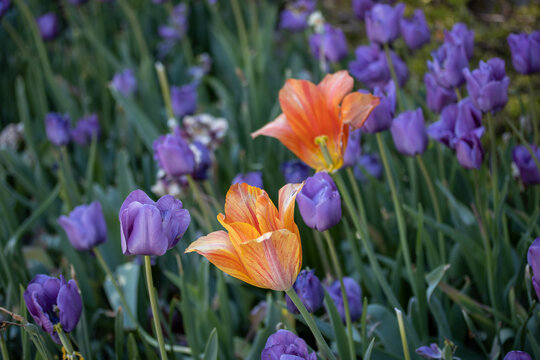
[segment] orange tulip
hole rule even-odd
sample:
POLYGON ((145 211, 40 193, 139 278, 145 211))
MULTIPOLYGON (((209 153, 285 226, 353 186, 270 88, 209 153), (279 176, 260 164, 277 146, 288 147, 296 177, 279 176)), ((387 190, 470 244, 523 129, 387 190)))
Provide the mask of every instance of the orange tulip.
POLYGON ((279 93, 279 100, 283 112, 276 119, 257 131, 251 134, 252 138, 262 135, 273 137, 279 140, 291 151, 308 165, 318 171, 325 170, 330 172, 339 169, 343 162, 343 154, 346 148, 350 123, 354 127, 361 127, 371 112, 379 103, 379 98, 370 94, 364 94, 352 91, 354 81, 346 70, 327 75, 318 86, 306 80, 289 79, 279 93), (324 135, 327 139, 326 145, 331 159, 331 164, 327 163, 319 146, 314 140, 324 135))
POLYGON ((226 196, 225 209, 225 215, 219 213, 218 220, 227 231, 216 231, 198 239, 189 246, 185 252, 196 252, 205 257, 212 263, 227 274, 258 287, 282 291, 290 289, 294 283, 300 270, 302 261, 302 252, 299 232, 294 220, 295 198, 302 185, 298 184, 286 184, 279 192, 279 211, 274 205, 265 191, 244 183, 232 185, 226 196))

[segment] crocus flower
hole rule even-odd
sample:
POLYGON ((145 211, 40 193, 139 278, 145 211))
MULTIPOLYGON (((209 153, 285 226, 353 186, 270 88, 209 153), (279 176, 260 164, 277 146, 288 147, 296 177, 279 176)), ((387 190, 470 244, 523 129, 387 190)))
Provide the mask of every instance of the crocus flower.
POLYGON ((430 32, 423 11, 420 9, 416 9, 413 14, 412 18, 408 19, 403 17, 400 21, 400 27, 401 33, 406 44, 409 48, 413 50, 417 49, 426 44, 430 42, 430 32))
POLYGON ((445 42, 454 45, 459 46, 463 46, 466 56, 468 60, 472 59, 474 48, 474 31, 468 29, 466 25, 462 23, 456 23, 453 27, 451 31, 445 31, 445 42))
POLYGON ((158 162, 160 167, 169 175, 173 177, 177 177, 193 173, 195 169, 195 158, 192 151, 189 146, 182 137, 176 134, 168 134, 157 138, 153 144, 155 158, 158 162))
POLYGON ((37 18, 36 21, 39 31, 43 40, 48 41, 52 40, 56 38, 59 32, 59 20, 56 14, 52 12, 50 12, 42 15, 37 18))
POLYGON ((319 172, 306 180, 302 189, 299 193, 296 199, 300 213, 305 223, 311 228, 322 232, 336 225, 341 219, 341 200, 340 195, 334 182, 330 176, 324 172, 319 172))
POLYGON ((188 210, 182 208, 182 202, 169 195, 162 196, 157 202, 152 201, 142 190, 135 190, 128 195, 120 208, 119 215, 121 234, 121 243, 123 255, 133 255, 160 256, 176 245, 185 232, 190 223, 191 218, 188 210))
MULTIPOLYGON (((535 161, 531 154, 525 146, 519 145, 515 146, 512 152, 512 157, 513 161, 516 165, 519 171, 519 175, 523 184, 527 185, 531 185, 540 184, 540 170, 537 166, 535 161)), ((537 160, 540 160, 540 149, 535 145, 531 144, 531 148, 537 160)))
POLYGON ((285 179, 285 183, 300 183, 310 176, 311 170, 306 164, 299 160, 291 160, 293 161, 288 161, 281 164, 281 170, 285 179))
POLYGON ((135 77, 134 73, 132 69, 125 69, 120 72, 115 73, 111 83, 112 87, 125 96, 130 96, 136 91, 137 87, 137 81, 135 77))
POLYGON ((288 5, 280 14, 280 21, 279 26, 280 28, 296 32, 298 31, 302 31, 307 28, 308 24, 308 18, 311 13, 315 10, 316 4, 314 0, 296 0, 288 5))
POLYGON ((428 108, 437 113, 439 113, 448 105, 457 102, 457 97, 454 89, 444 87, 439 85, 436 80, 435 76, 431 73, 427 72, 424 77, 424 81, 426 89, 426 100, 428 108))
MULTIPOLYGON (((349 62, 349 70, 353 76, 364 83, 372 89, 378 86, 383 88, 391 79, 390 69, 385 54, 376 43, 369 46, 359 46, 355 52, 356 60, 349 62)), ((390 55, 396 74, 400 86, 404 85, 408 77, 408 70, 406 65, 395 52, 390 51, 390 55)))
POLYGON ((296 184, 286 184, 279 192, 279 211, 274 205, 264 190, 243 183, 232 185, 226 195, 225 210, 225 215, 220 213, 217 218, 220 223, 229 232, 217 231, 198 239, 187 248, 185 252, 196 252, 205 257, 222 271, 236 278, 255 286, 280 291, 291 289, 301 268, 302 258, 302 250, 299 232, 294 220, 294 209, 296 195, 302 185, 296 184))
POLYGON ((107 240, 107 228, 101 205, 97 200, 88 205, 83 205, 77 206, 68 216, 62 216, 57 220, 66 233, 69 241, 74 248, 80 251, 87 251, 107 240))
POLYGON ((343 167, 349 167, 353 166, 361 155, 362 151, 361 146, 361 135, 362 129, 356 129, 349 132, 349 135, 347 143, 347 147, 344 153, 343 160, 343 167))
POLYGON ((536 292, 538 299, 540 299, 540 237, 535 239, 535 240, 529 248, 528 250, 527 259, 529 265, 532 269, 533 274, 532 279, 533 286, 536 292))
POLYGON ((463 45, 454 45, 449 43, 445 43, 432 53, 433 61, 428 61, 428 68, 433 74, 439 85, 448 88, 452 88, 460 86, 464 81, 463 69, 468 67, 468 60, 463 45))
MULTIPOLYGON (((362 314, 362 292, 358 283, 352 278, 344 276, 343 281, 349 306, 350 316, 352 322, 358 320, 362 314)), ((345 323, 346 317, 340 282, 335 280, 327 290, 338 311, 343 322, 345 323)))
POLYGON ((100 127, 97 115, 96 114, 92 114, 88 116, 80 119, 71 133, 73 140, 79 145, 83 146, 87 145, 91 142, 94 137, 98 138, 100 131, 100 127))
POLYGON ((261 135, 273 137, 279 140, 300 159, 317 171, 325 170, 332 171, 339 169, 343 161, 342 157, 346 148, 349 128, 349 124, 355 127, 360 127, 379 102, 379 98, 369 94, 363 94, 356 92, 351 92, 354 81, 345 70, 333 74, 328 74, 318 86, 306 80, 289 79, 279 93, 279 100, 283 113, 275 120, 252 134, 252 138, 261 135), (320 147, 314 142, 316 138, 327 137, 326 144, 331 160, 331 164, 327 164, 320 147))
POLYGON ((261 360, 317 360, 317 356, 315 352, 310 353, 306 342, 293 333, 287 330, 280 329, 274 334, 270 335, 261 354, 261 360))
POLYGON ((366 173, 376 179, 382 178, 383 166, 378 155, 376 154, 365 154, 360 157, 357 162, 353 170, 356 178, 361 181, 364 182, 368 180, 368 176, 366 176, 366 173))
POLYGON ((510 47, 512 58, 512 63, 516 71, 522 74, 530 74, 540 72, 540 31, 534 31, 529 34, 524 33, 516 34, 510 34, 507 40, 510 47))
POLYGON ((333 27, 329 24, 325 24, 322 33, 315 33, 310 36, 309 41, 310 48, 314 56, 318 59, 324 58, 327 62, 338 62, 347 56, 347 43, 343 31, 339 28, 333 27))
POLYGON ((11 0, 0 0, 0 19, 8 11, 11 6, 11 0))
POLYGON ((261 188, 262 190, 263 186, 262 173, 261 171, 252 171, 254 172, 242 173, 236 175, 232 182, 232 184, 246 183, 247 184, 254 187, 261 188))
POLYGON ((70 140, 71 125, 70 124, 70 118, 68 114, 63 115, 58 113, 48 113, 45 118, 45 126, 46 134, 50 142, 57 146, 62 146, 68 144, 70 140))
MULTIPOLYGON (((314 270, 309 271, 307 270, 302 270, 299 274, 293 286, 293 290, 295 291, 305 307, 311 313, 316 312, 322 305, 324 298, 324 289, 318 277, 314 274, 314 270)), ((286 297, 286 302, 288 310, 292 313, 299 314, 299 311, 287 294, 286 297)))
POLYGON ((509 351, 505 356, 503 360, 532 360, 532 357, 527 353, 523 351, 509 351))
POLYGON ((374 5, 374 1, 370 0, 352 0, 352 7, 357 19, 364 21, 366 12, 367 12, 372 9, 374 5))
POLYGON ((64 332, 70 332, 74 330, 80 318, 82 311, 82 300, 78 290, 77 284, 73 279, 66 282, 62 274, 59 279, 41 274, 37 274, 29 283, 23 295, 28 310, 34 320, 44 331, 48 332, 56 343, 60 344, 60 339, 54 328, 55 324, 60 324, 64 332))
POLYGON ((415 352, 419 355, 425 358, 430 359, 442 359, 443 354, 441 350, 436 343, 433 343, 429 345, 431 346, 422 346, 416 349, 415 352))
POLYGON ((405 7, 404 3, 399 3, 393 7, 387 4, 375 4, 365 15, 366 30, 368 39, 373 43, 385 44, 393 41, 400 35, 400 23, 405 7))
POLYGON ((376 86, 374 90, 374 95, 380 97, 380 104, 371 112, 361 129, 363 132, 370 133, 375 133, 387 130, 391 127, 396 105, 396 89, 393 81, 391 79, 384 88, 376 86))
POLYGON ((466 68, 463 72, 467 83, 467 87, 469 95, 476 107, 485 112, 493 112, 501 110, 506 104, 508 100, 508 88, 510 81, 509 77, 505 74, 505 65, 504 60, 497 58, 492 58, 486 62, 480 61, 479 68, 472 71, 466 68))
POLYGON ((427 149, 428 139, 422 111, 419 107, 416 111, 407 111, 402 113, 392 122, 391 133, 397 150, 402 154, 409 156, 414 156, 422 153, 427 149))
POLYGON ((456 143, 455 147, 457 159, 461 166, 467 169, 480 169, 483 161, 484 155, 484 151, 481 143, 479 139, 476 135, 471 133, 459 138, 456 143))
POLYGON ((185 116, 194 114, 197 108, 197 86, 194 84, 190 84, 179 87, 173 86, 171 88, 171 104, 173 112, 176 117, 181 118, 185 116))

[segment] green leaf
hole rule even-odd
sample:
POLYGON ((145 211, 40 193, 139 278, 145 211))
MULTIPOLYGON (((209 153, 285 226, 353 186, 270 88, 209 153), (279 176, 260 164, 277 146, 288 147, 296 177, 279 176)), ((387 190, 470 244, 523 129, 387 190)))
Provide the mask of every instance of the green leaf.
POLYGON ((342 320, 336 307, 333 301, 325 289, 325 297, 324 302, 329 315, 334 332, 335 336, 335 339, 339 355, 341 359, 345 359, 349 357, 348 342, 348 337, 345 330, 342 320))
POLYGON ((140 355, 137 347, 137 343, 133 334, 134 333, 130 333, 128 336, 127 346, 128 350, 128 359, 133 360, 140 359, 140 355))
MULTIPOLYGON (((127 263, 118 267, 114 274, 133 314, 137 314, 137 294, 140 270, 140 266, 135 265, 132 263, 127 263)), ((110 278, 107 277, 103 284, 108 299, 113 309, 117 309, 122 306, 122 302, 120 296, 116 290, 110 278)), ((124 317, 124 327, 128 329, 135 329, 136 326, 129 317, 124 317)))
POLYGON ((203 360, 217 360, 218 350, 218 339, 217 330, 215 327, 210 334, 205 349, 203 360))
POLYGON ((373 337, 364 355, 363 360, 369 360, 371 359, 371 355, 375 341, 375 337, 374 339, 373 337))
POLYGON ((426 276, 426 280, 428 284, 428 288, 426 292, 426 296, 428 301, 429 301, 431 296, 438 285, 443 278, 446 271, 450 268, 450 264, 444 264, 439 266, 428 274, 426 276))
POLYGON ((119 307, 116 313, 115 324, 115 345, 116 359, 119 360, 123 359, 124 331, 124 316, 123 311, 121 307, 119 307))

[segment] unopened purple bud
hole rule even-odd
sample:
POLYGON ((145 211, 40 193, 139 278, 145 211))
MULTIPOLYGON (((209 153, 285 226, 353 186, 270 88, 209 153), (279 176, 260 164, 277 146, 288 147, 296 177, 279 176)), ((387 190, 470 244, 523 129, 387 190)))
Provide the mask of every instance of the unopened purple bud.
POLYGON ((313 34, 309 39, 310 48, 314 56, 320 60, 322 56, 326 61, 333 62, 338 62, 345 58, 347 54, 347 43, 343 31, 339 28, 333 27, 329 24, 325 24, 323 32, 313 34))
POLYGON ((261 354, 261 360, 317 360, 317 356, 315 352, 310 353, 306 342, 293 333, 287 330, 280 329, 274 334, 270 335, 261 354))
POLYGON ((492 58, 486 62, 480 61, 479 68, 472 71, 464 68, 463 72, 467 82, 467 88, 470 96, 476 107, 485 112, 493 112, 501 110, 506 104, 508 100, 508 87, 511 80, 506 76, 504 60, 497 58, 492 58))
POLYGON ((393 41, 400 35, 400 23, 405 7, 404 3, 398 3, 395 7, 385 4, 376 4, 365 14, 366 30, 369 40, 373 43, 385 44, 393 41))
POLYGON ((201 143, 196 141, 189 146, 193 154, 195 162, 195 167, 194 171, 192 175, 193 179, 198 180, 203 180, 207 179, 208 175, 208 170, 212 164, 212 155, 207 147, 201 143))
MULTIPOLYGON (((343 281, 349 306, 350 316, 352 322, 358 320, 362 314, 362 292, 359 284, 352 278, 344 276, 343 281)), ((343 322, 345 323, 346 319, 345 311, 340 282, 336 280, 332 284, 327 290, 337 309, 343 322)))
POLYGON ((124 69, 123 71, 115 73, 115 74, 111 83, 112 87, 125 96, 130 96, 136 91, 137 87, 137 81, 135 77, 134 73, 132 69, 124 69))
POLYGON ((301 183, 309 177, 311 172, 310 167, 303 162, 299 160, 293 160, 285 162, 281 165, 281 169, 285 179, 285 183, 301 183))
POLYGON ((402 18, 400 22, 400 27, 401 33, 405 42, 409 48, 415 50, 426 44, 430 42, 430 32, 423 11, 420 9, 416 9, 411 19, 402 18))
POLYGON ((100 127, 97 115, 96 114, 92 114, 88 116, 80 119, 73 130, 71 134, 73 139, 78 145, 85 146, 91 142, 94 137, 98 137, 100 133, 100 127))
POLYGON ((262 171, 255 171, 254 172, 242 173, 239 174, 233 179, 232 184, 243 183, 247 183, 248 185, 263 189, 262 171))
POLYGON ((68 239, 74 248, 80 251, 87 251, 103 243, 107 240, 107 228, 101 205, 98 200, 88 205, 81 205, 76 207, 68 216, 70 217, 62 216, 58 219, 58 223, 62 226, 67 235, 68 239))
POLYGON ((349 167, 354 166, 357 161, 361 155, 362 151, 361 146, 361 137, 362 129, 356 129, 349 132, 348 140, 346 149, 343 156, 343 167, 349 167))
POLYGON ((479 140, 483 134, 485 129, 482 125, 482 114, 480 110, 474 106, 472 102, 469 98, 465 98, 458 103, 457 108, 457 116, 455 122, 455 134, 458 138, 468 134, 474 134, 479 140))
POLYGON ((454 45, 459 46, 463 46, 467 59, 468 60, 472 59, 474 48, 474 31, 469 29, 465 24, 461 23, 456 23, 453 27, 451 31, 445 31, 445 42, 454 45))
POLYGON ((439 85, 448 88, 452 88, 460 86, 464 81, 463 69, 468 68, 468 60, 463 45, 454 45, 449 43, 445 43, 432 53, 433 61, 428 61, 428 67, 435 77, 439 85))
POLYGON ((369 133, 375 133, 385 131, 391 127, 396 105, 396 89, 393 81, 391 80, 383 89, 379 87, 375 87, 373 94, 380 98, 380 103, 371 113, 363 125, 360 129, 364 132, 369 133))
POLYGON ((0 0, 0 19, 8 11, 11 6, 11 0, 0 0))
POLYGON ((362 182, 368 181, 369 176, 379 180, 382 176, 383 167, 379 157, 377 154, 367 154, 361 156, 357 162, 354 168, 354 174, 356 178, 362 182))
POLYGON ((510 47, 512 58, 512 63, 516 71, 522 74, 530 74, 540 72, 540 31, 534 31, 529 34, 525 33, 515 34, 510 34, 507 39, 510 47))
POLYGON ((507 353, 503 360, 532 360, 532 357, 527 353, 523 351, 511 351, 507 353))
POLYGON ((401 153, 408 156, 414 156, 422 153, 427 149, 428 140, 422 111, 419 107, 416 111, 407 111, 402 113, 392 121, 391 133, 397 150, 401 153))
MULTIPOLYGON (((522 182, 526 185, 533 185, 540 184, 540 171, 535 160, 532 155, 526 147, 522 145, 517 145, 519 146, 515 146, 512 152, 512 158, 519 171, 519 175, 522 182)), ((536 158, 536 160, 540 161, 540 148, 533 144, 531 144, 531 148, 536 158)))
POLYGON ((50 142, 57 146, 61 146, 69 144, 71 129, 70 118, 68 114, 63 115, 58 113, 48 113, 45 118, 45 128, 47 136, 50 142))
POLYGON ((428 108, 437 113, 439 113, 448 105, 457 102, 457 96, 454 89, 444 87, 439 85, 436 80, 435 76, 431 73, 427 72, 424 77, 424 81, 426 88, 426 100, 428 108))
MULTIPOLYGON (((295 291, 307 310, 311 313, 316 312, 322 305, 324 298, 324 289, 318 277, 314 274, 314 270, 302 270, 299 274, 293 286, 293 290, 295 291)), ((288 310, 292 313, 297 314, 300 312, 287 294, 286 296, 286 302, 288 310)))
POLYGON ((439 348, 437 344, 433 343, 429 345, 431 346, 422 346, 416 349, 415 352, 419 355, 425 358, 430 359, 442 359, 443 354, 442 353, 441 349, 439 348))
POLYGON ((458 139, 455 147, 457 159, 461 166, 467 169, 480 169, 483 161, 484 155, 484 151, 481 143, 479 139, 476 135, 470 133, 458 139))
POLYGON ((307 28, 308 24, 308 18, 311 13, 315 10, 316 5, 314 0, 296 0, 286 7, 280 14, 280 19, 279 28, 288 30, 296 32, 298 31, 302 31, 307 28))
POLYGON ((527 257, 528 263, 532 270, 533 275, 532 278, 532 283, 538 298, 540 301, 540 237, 537 237, 528 250, 527 257))
MULTIPOLYGON (((379 87, 384 87, 391 79, 391 75, 390 70, 385 53, 375 44, 368 46, 359 46, 355 52, 356 60, 349 62, 349 70, 353 76, 364 83, 372 89, 379 87)), ((407 80, 409 75, 407 66, 395 52, 390 51, 390 55, 396 74, 400 86, 404 85, 407 80)))
POLYGON ((179 87, 171 86, 171 103, 173 112, 176 117, 181 118, 185 116, 194 114, 197 108, 197 86, 194 84, 189 84, 179 87))
POLYGON ((167 134, 167 135, 159 137, 153 144, 155 158, 158 162, 160 167, 170 176, 175 177, 191 174, 195 171, 195 159, 192 151, 189 146, 183 138, 176 134, 167 134))
POLYGON ((364 22, 366 13, 371 10, 375 3, 371 0, 352 0, 352 7, 357 19, 358 19, 364 22))
POLYGON ((458 107, 456 104, 452 104, 445 107, 442 111, 439 120, 428 127, 427 132, 430 137, 452 149, 455 147, 455 142, 456 138, 455 133, 455 125, 458 112, 458 107))
POLYGON ((52 12, 50 12, 37 17, 36 21, 39 31, 43 40, 48 41, 52 40, 56 38, 59 32, 59 20, 56 14, 52 12))

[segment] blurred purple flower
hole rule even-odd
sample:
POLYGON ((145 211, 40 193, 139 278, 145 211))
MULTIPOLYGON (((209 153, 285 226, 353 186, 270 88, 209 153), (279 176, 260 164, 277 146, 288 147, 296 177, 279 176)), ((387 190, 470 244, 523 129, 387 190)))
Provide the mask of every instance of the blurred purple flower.
POLYGON ((11 6, 11 0, 0 0, 0 17, 1 19, 3 15, 7 13, 7 12, 11 6))
POLYGON ((173 112, 176 117, 181 118, 185 116, 194 114, 197 108, 197 84, 190 84, 179 87, 171 86, 171 103, 173 112))
POLYGON ((293 333, 287 330, 280 329, 274 334, 270 335, 261 354, 261 360, 317 360, 317 356, 315 352, 310 353, 306 342, 293 333))
POLYGON ((416 349, 415 352, 419 355, 425 358, 430 359, 442 359, 443 354, 437 344, 433 343, 429 345, 431 346, 422 346, 416 349))
POLYGON ((206 53, 201 53, 197 58, 197 65, 193 66, 188 69, 188 74, 192 77, 192 81, 199 81, 202 77, 210 72, 212 65, 212 58, 206 53))
POLYGON ((300 160, 291 160, 281 164, 281 170, 285 179, 285 183, 300 183, 310 176, 311 171, 310 167, 300 160))
POLYGON ((352 8, 358 20, 364 21, 365 19, 366 12, 367 12, 372 9, 374 5, 374 1, 370 0, 352 0, 352 8))
POLYGON ((343 167, 350 167, 354 165, 361 155, 362 151, 361 146, 361 135, 362 129, 356 129, 349 132, 347 146, 343 156, 343 167))
POLYGON ((63 215, 58 219, 58 223, 62 226, 72 246, 79 251, 87 251, 100 244, 104 243, 107 239, 107 228, 101 205, 97 200, 90 204, 77 206, 69 215, 69 217, 63 215))
POLYGON ((484 151, 481 143, 478 137, 471 133, 469 133, 457 139, 455 148, 458 161, 463 168, 467 169, 480 169, 484 158, 484 151))
POLYGON ((400 34, 400 23, 405 7, 404 3, 399 3, 393 7, 387 4, 375 4, 365 15, 366 30, 368 39, 373 43, 385 44, 394 41, 400 34))
POLYGON ((70 117, 67 113, 63 115, 58 113, 48 113, 45 118, 45 126, 46 134, 48 138, 51 143, 57 146, 61 146, 69 144, 70 138, 71 128, 70 117))
POLYGON ((437 83, 435 76, 431 73, 427 72, 424 77, 424 81, 426 88, 426 98, 428 108, 437 113, 440 113, 443 108, 450 104, 457 102, 457 97, 455 91, 452 89, 441 86, 437 83))
POLYGON ((243 183, 247 183, 248 185, 263 189, 262 171, 255 171, 254 172, 242 173, 239 174, 233 179, 232 184, 243 183))
POLYGON ((80 119, 71 133, 73 139, 78 145, 82 146, 86 146, 91 142, 93 137, 98 137, 100 133, 100 127, 97 115, 92 113, 90 116, 84 117, 80 119))
MULTIPOLYGON (((358 320, 362 314, 362 292, 359 284, 352 278, 344 276, 343 281, 347 298, 349 304, 350 316, 352 322, 358 320)), ((338 311, 343 322, 345 323, 346 319, 344 305, 340 283, 336 279, 327 290, 338 311)))
POLYGON ((510 34, 507 39, 511 52, 513 65, 516 71, 522 74, 530 74, 540 72, 540 31, 534 31, 529 34, 525 33, 515 34, 510 34))
POLYGON ((455 126, 458 110, 457 104, 452 104, 445 107, 442 111, 440 115, 440 119, 432 124, 428 126, 427 131, 428 135, 437 141, 445 145, 450 148, 454 149, 456 136, 455 135, 455 126))
POLYGON ((468 61, 463 45, 453 45, 449 43, 445 43, 432 53, 433 61, 428 61, 428 68, 432 73, 437 81, 438 84, 447 88, 452 88, 460 86, 464 81, 463 69, 468 68, 468 61))
POLYGON ((405 42, 408 47, 413 50, 417 49, 426 44, 430 42, 430 31, 423 12, 421 9, 416 9, 410 19, 404 18, 401 19, 400 24, 401 35, 402 35, 405 42))
POLYGON ((122 205, 119 212, 119 216, 121 232, 121 243, 123 255, 154 255, 159 256, 175 246, 183 235, 190 223, 190 215, 188 210, 182 208, 182 202, 169 195, 162 196, 157 202, 152 201, 142 190, 135 190, 127 196, 122 205))
MULTIPOLYGON (((361 46, 356 49, 355 53, 356 59, 349 63, 349 70, 354 77, 366 84, 369 88, 373 89, 378 86, 383 88, 391 79, 391 75, 385 54, 375 43, 369 46, 361 46)), ((406 64, 391 50, 391 57, 398 80, 400 86, 404 85, 408 77, 408 70, 406 64)))
POLYGON ((311 13, 315 10, 316 5, 316 1, 312 0, 296 0, 288 5, 280 14, 280 19, 279 28, 288 30, 296 32, 298 31, 302 31, 307 28, 308 24, 308 18, 311 13))
POLYGON ((416 111, 407 111, 400 114, 396 117, 392 123, 391 130, 392 137, 397 150, 402 154, 409 156, 414 156, 422 153, 427 149, 428 139, 422 111, 419 107, 416 111))
MULTIPOLYGON (((516 165, 519 171, 519 175, 522 182, 526 185, 533 185, 540 184, 540 171, 536 164, 534 159, 531 154, 526 147, 522 145, 517 145, 519 146, 515 146, 512 152, 512 157, 513 161, 516 165)), ((531 144, 531 148, 536 158, 536 159, 540 161, 540 148, 533 144, 531 144)), ((540 271, 539 276, 540 278, 540 271)))
POLYGON ((195 141, 189 146, 194 157, 195 163, 194 170, 192 174, 193 179, 198 180, 204 180, 208 178, 207 172, 212 164, 212 155, 207 147, 203 144, 197 141, 195 141))
POLYGON ((89 0, 68 0, 68 2, 72 5, 80 5, 84 4, 89 0))
POLYGON ((307 226, 320 232, 325 231, 340 222, 342 214, 340 195, 334 182, 328 173, 323 172, 319 172, 305 180, 304 185, 296 197, 296 201, 301 215, 307 226))
MULTIPOLYGON (((311 313, 316 312, 322 305, 324 298, 324 289, 318 277, 314 274, 314 270, 302 270, 299 274, 293 286, 293 290, 298 294, 298 296, 306 308, 311 313)), ((299 314, 299 311, 287 294, 286 297, 286 304, 289 311, 294 314, 299 314)))
POLYGON ((338 62, 345 58, 347 54, 347 44, 342 29, 333 27, 329 24, 325 24, 324 29, 322 33, 316 33, 310 36, 309 43, 312 54, 319 60, 322 56, 326 61, 333 62, 338 62))
POLYGON ((368 180, 368 176, 366 176, 366 172, 370 176, 371 176, 379 180, 382 176, 383 167, 379 157, 377 154, 367 154, 361 156, 357 162, 354 168, 354 172, 355 176, 359 181, 364 182, 368 180))
POLYGON ((453 27, 451 31, 445 31, 445 43, 449 43, 456 46, 460 45, 464 48, 467 60, 471 60, 473 55, 474 47, 474 31, 469 29, 465 24, 461 23, 456 23, 453 27))
POLYGON ((511 80, 506 76, 504 59, 496 58, 492 58, 486 62, 480 61, 479 68, 472 71, 464 68, 463 72, 467 82, 467 87, 470 97, 475 105, 483 112, 493 112, 501 110, 506 104, 508 100, 508 87, 511 80))
POLYGON ((384 131, 390 128, 392 124, 392 120, 394 116, 396 104, 396 89, 393 81, 391 79, 384 88, 384 90, 377 86, 374 91, 374 95, 380 97, 380 103, 370 114, 364 124, 360 129, 364 132, 369 133, 375 133, 384 131))
POLYGON ((535 239, 535 240, 528 249, 527 258, 528 263, 532 270, 533 275, 532 278, 532 283, 538 298, 540 301, 540 237, 535 239))
POLYGON ((527 353, 523 351, 511 351, 507 353, 503 360, 532 360, 532 357, 527 353))
POLYGON ((153 3, 158 4, 163 4, 169 1, 170 0, 152 0, 153 3))
POLYGON ((42 15, 35 19, 40 33, 44 41, 48 41, 52 40, 56 38, 59 32, 59 20, 56 14, 52 12, 50 12, 42 15))
POLYGON ((190 147, 182 137, 177 134, 167 134, 159 137, 153 142, 154 157, 158 162, 159 166, 170 176, 175 177, 191 174, 195 171, 195 157, 190 147))
POLYGON ((128 68, 116 73, 115 73, 111 83, 112 87, 123 95, 128 96, 132 95, 137 89, 137 81, 134 73, 132 69, 128 68))

